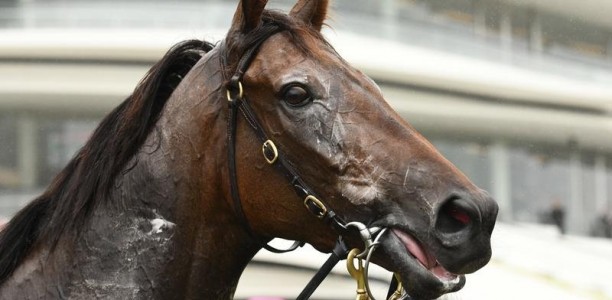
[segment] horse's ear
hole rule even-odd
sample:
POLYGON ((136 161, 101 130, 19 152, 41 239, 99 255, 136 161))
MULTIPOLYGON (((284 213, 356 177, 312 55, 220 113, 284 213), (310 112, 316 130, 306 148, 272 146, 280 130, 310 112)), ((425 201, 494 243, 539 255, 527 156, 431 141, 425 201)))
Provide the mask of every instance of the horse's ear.
POLYGON ((235 13, 230 30, 230 32, 234 32, 247 33, 258 27, 261 21, 262 14, 266 4, 268 0, 241 0, 235 13))
POLYGON ((329 3, 329 0, 299 0, 292 9, 290 13, 291 16, 301 19, 304 23, 308 24, 318 31, 320 31, 325 20, 329 3))

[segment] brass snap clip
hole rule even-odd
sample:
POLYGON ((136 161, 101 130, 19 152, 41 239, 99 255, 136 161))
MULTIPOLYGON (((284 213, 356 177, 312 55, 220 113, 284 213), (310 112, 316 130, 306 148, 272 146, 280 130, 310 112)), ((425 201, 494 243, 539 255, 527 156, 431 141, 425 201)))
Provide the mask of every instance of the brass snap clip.
POLYGON ((395 278, 397 282, 397 286, 396 290, 392 293, 388 300, 398 300, 402 299, 404 290, 402 285, 400 276, 398 273, 394 273, 395 278))
POLYGON ((362 260, 356 256, 361 252, 358 248, 353 248, 349 253, 347 259, 347 269, 349 273, 357 282, 356 296, 356 300, 371 300, 366 290, 365 276, 363 264, 362 260), (355 259, 357 263, 357 267, 355 267, 355 259))

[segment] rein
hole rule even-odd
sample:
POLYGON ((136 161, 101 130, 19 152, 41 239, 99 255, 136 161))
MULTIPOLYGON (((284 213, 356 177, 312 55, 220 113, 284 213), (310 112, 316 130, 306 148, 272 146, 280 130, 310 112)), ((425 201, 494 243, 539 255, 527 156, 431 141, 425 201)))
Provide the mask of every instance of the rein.
MULTIPOLYGON (((263 42, 273 35, 284 30, 278 26, 273 26, 251 47, 245 52, 239 61, 235 72, 226 85, 226 89, 229 111, 227 127, 228 153, 228 161, 231 193, 235 213, 244 225, 247 231, 261 247, 274 253, 283 253, 292 251, 305 244, 296 240, 288 249, 278 249, 257 238, 250 226, 242 207, 238 186, 236 166, 236 137, 237 121, 240 111, 262 144, 262 154, 267 163, 275 168, 285 176, 304 205, 309 212, 339 233, 339 237, 331 255, 314 276, 297 298, 299 300, 308 299, 337 263, 341 260, 347 259, 347 268, 352 277, 357 281, 357 300, 374 299, 370 291, 367 274, 370 260, 372 254, 379 244, 379 240, 383 236, 387 229, 374 227, 370 228, 359 222, 346 222, 331 209, 305 182, 284 156, 280 150, 264 131, 259 120, 249 104, 245 95, 241 81, 243 77, 263 42), (356 229, 364 243, 364 250, 360 252, 357 247, 349 251, 343 237, 351 229, 356 229), (359 267, 354 267, 356 261, 359 267)), ((388 299, 410 299, 405 293, 396 274, 390 288, 388 299)))

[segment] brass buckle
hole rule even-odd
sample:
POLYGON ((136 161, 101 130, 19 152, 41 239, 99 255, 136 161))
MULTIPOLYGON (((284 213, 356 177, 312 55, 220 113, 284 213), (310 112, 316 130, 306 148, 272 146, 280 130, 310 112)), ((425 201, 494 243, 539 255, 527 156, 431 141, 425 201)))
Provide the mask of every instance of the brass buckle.
POLYGON ((236 99, 242 99, 243 97, 243 89, 242 85, 240 81, 238 81, 238 90, 239 88, 238 94, 238 98, 233 98, 231 97, 231 93, 229 89, 226 89, 226 93, 227 99, 229 102, 233 102, 236 99))
POLYGON ((309 202, 310 202, 318 208, 319 208, 320 212, 321 213, 316 214, 317 217, 321 219, 325 217, 327 214, 327 209, 323 203, 318 199, 315 196, 309 195, 305 198, 304 203, 304 204, 310 211, 309 202))
POLYGON ((265 159, 269 164, 274 164, 277 160, 279 155, 278 154, 278 150, 274 143, 271 140, 267 140, 263 143, 262 148, 262 152, 265 159), (265 150, 268 150, 271 149, 273 153, 273 157, 269 158, 267 154, 270 154, 265 150))

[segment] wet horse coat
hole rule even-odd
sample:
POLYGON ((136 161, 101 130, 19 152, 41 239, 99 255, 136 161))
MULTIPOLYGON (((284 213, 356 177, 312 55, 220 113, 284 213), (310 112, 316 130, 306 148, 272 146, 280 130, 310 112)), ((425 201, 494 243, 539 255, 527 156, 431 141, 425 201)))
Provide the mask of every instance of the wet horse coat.
MULTIPOLYGON (((236 170, 244 220, 238 216, 231 196, 227 158, 227 84, 244 54, 261 42, 261 46, 241 80, 245 95, 269 136, 308 185, 343 219, 390 229, 373 261, 400 275, 410 295, 429 299, 462 288, 465 274, 481 268, 491 258, 490 237, 498 210, 495 202, 473 184, 388 106, 375 83, 341 59, 319 33, 326 15, 327 1, 300 0, 288 15, 264 10, 266 0, 240 2, 227 38, 216 46, 200 41, 187 41, 176 46, 151 70, 128 99, 106 117, 91 138, 42 195, 17 214, 0 234, 0 298, 52 298, 231 299, 244 267, 261 247, 261 242, 277 236, 307 242, 322 251, 330 252, 339 233, 309 213, 286 179, 265 161, 261 153, 261 144, 245 118, 239 118, 236 130, 236 170)), ((357 247, 354 236, 345 237, 357 247)))

